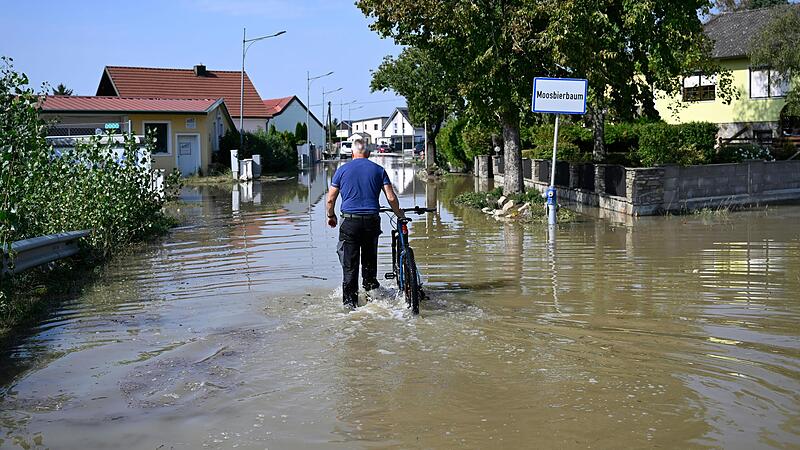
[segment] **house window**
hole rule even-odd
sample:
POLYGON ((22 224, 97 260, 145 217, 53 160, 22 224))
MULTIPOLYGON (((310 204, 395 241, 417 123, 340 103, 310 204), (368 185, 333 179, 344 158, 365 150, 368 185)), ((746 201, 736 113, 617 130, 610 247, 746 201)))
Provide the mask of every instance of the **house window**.
POLYGON ((170 154, 169 137, 169 123, 159 122, 144 122, 143 125, 146 137, 151 137, 155 139, 154 146, 152 152, 154 154, 170 154))
POLYGON ((703 75, 702 72, 694 75, 683 78, 683 101, 687 102, 704 101, 711 101, 715 100, 715 95, 716 77, 703 75))
POLYGON ((374 124, 374 130, 378 130, 378 124, 374 124))
POLYGON ((776 71, 765 68, 750 68, 750 98, 760 98, 785 97, 789 89, 789 77, 783 76, 776 71))
POLYGON ((357 123, 355 126, 355 127, 356 132, 359 128, 359 126, 357 123))

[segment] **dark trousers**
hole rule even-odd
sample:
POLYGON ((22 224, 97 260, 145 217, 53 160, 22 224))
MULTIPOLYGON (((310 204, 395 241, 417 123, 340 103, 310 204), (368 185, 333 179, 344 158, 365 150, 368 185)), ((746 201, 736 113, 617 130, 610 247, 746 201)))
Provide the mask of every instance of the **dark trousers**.
POLYGON ((344 218, 340 226, 338 247, 337 251, 343 270, 343 303, 348 304, 357 304, 358 294, 358 282, 359 260, 361 265, 362 277, 362 285, 365 290, 370 290, 378 287, 377 274, 377 259, 378 237, 381 233, 380 215, 344 218))

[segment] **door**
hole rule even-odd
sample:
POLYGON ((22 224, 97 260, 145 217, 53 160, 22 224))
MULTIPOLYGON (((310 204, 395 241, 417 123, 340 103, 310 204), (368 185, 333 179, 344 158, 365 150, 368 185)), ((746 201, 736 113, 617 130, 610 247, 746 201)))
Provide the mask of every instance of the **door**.
POLYGON ((178 168, 184 177, 196 174, 200 167, 200 159, 199 136, 195 135, 178 135, 177 142, 177 162, 178 168))

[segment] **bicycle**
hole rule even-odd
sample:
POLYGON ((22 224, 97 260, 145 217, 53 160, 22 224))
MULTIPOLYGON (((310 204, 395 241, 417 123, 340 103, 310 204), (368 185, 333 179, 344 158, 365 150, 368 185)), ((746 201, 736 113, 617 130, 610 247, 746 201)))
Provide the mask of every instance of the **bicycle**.
MULTIPOLYGON (((412 314, 419 315, 419 303, 426 298, 422 286, 422 281, 415 260, 413 251, 409 243, 409 233, 407 224, 412 220, 408 218, 394 219, 389 215, 392 225, 392 271, 384 275, 384 279, 397 279, 398 287, 404 294, 407 305, 412 310, 412 314)), ((412 208, 402 208, 401 210, 407 213, 411 212, 419 215, 436 211, 433 209, 416 206, 412 208)), ((393 211, 389 208, 381 208, 380 212, 388 213, 393 211)))

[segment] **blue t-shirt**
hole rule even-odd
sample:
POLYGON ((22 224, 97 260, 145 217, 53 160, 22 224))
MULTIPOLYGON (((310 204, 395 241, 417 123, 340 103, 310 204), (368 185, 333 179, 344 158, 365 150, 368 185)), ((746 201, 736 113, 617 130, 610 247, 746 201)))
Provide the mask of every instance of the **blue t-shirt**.
POLYGON ((331 185, 340 189, 342 200, 340 210, 345 213, 356 214, 377 214, 380 208, 379 201, 379 196, 384 185, 391 184, 387 174, 383 167, 365 158, 357 158, 339 167, 334 174, 331 185))

